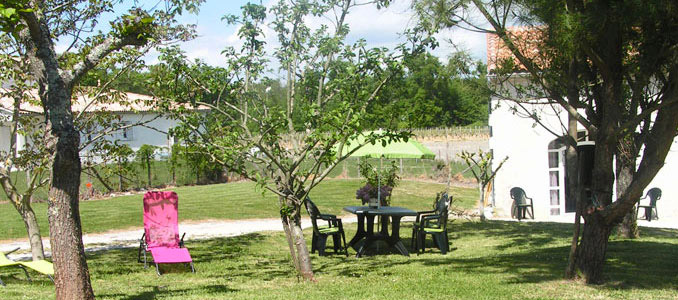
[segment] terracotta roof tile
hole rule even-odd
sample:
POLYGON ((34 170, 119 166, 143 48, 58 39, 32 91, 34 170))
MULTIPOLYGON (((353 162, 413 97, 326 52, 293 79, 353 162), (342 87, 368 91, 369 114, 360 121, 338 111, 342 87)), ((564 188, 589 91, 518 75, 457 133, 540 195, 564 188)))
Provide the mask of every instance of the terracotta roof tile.
MULTIPOLYGON (((525 56, 535 61, 541 65, 545 65, 546 61, 540 52, 541 46, 543 39, 543 33, 539 27, 510 27, 506 30, 518 48, 525 56)), ((488 73, 492 73, 501 66, 502 63, 507 60, 513 60, 514 65, 516 66, 514 71, 525 71, 525 68, 512 53, 500 37, 496 34, 486 33, 487 51, 487 69, 488 73)))

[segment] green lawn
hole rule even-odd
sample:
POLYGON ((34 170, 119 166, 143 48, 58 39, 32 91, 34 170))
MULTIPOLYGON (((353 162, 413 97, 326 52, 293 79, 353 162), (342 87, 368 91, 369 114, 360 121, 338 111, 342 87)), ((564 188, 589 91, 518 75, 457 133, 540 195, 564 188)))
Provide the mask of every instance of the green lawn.
MULTIPOLYGON (((447 172, 444 168, 444 162, 433 160, 408 159, 394 160, 399 168, 399 176, 408 179, 433 179, 447 182, 447 172)), ((358 165, 359 159, 350 157, 342 162, 330 172, 329 178, 345 178, 360 179, 358 165)), ((166 161, 156 161, 152 166, 152 186, 166 186, 171 184, 171 174, 166 161)), ((129 175, 132 182, 127 182, 126 189, 138 189, 147 187, 146 169, 141 168, 136 162, 132 164, 135 168, 133 174, 129 175)), ((184 162, 176 169, 176 186, 183 186, 196 184, 196 177, 184 162)), ((81 177, 80 194, 85 195, 87 190, 86 183, 91 182, 94 190, 100 193, 107 191, 103 184, 93 176, 83 173, 81 177)), ((453 175, 461 173, 463 177, 469 179, 473 176, 464 163, 452 161, 449 165, 453 175)), ((22 170, 12 173, 12 180, 18 186, 20 190, 24 190, 26 185, 26 175, 22 170)), ((36 190, 33 197, 37 199, 47 200, 47 186, 36 190)), ((112 188, 117 189, 119 182, 118 177, 114 176, 108 180, 112 188)), ((1 188, 0 188, 0 201, 9 199, 1 188)), ((379 159, 368 159, 373 166, 379 166, 379 159)), ((389 159, 384 159, 381 164, 386 165, 391 163, 389 159)), ((201 182, 206 179, 201 177, 201 182)))
MULTIPOLYGON (((225 184, 178 187, 174 189, 179 194, 179 220, 274 218, 279 217, 279 209, 277 205, 277 199, 273 193, 267 192, 262 196, 261 190, 257 190, 253 182, 238 182, 225 184)), ((104 232, 108 230, 123 229, 134 227, 142 228, 142 194, 128 196, 122 196, 109 199, 86 201, 80 203, 81 219, 84 233, 104 232)), ((344 214, 342 207, 361 203, 355 197, 355 192, 361 184, 361 180, 347 180, 335 179, 325 181, 312 191, 311 197, 323 212, 335 214, 344 214)), ((395 189, 391 205, 407 207, 416 210, 422 210, 430 208, 436 193, 445 189, 446 185, 442 184, 410 181, 402 181, 400 186, 395 189)), ((3 222, 0 240, 26 237, 25 227, 19 215, 11 204, 0 204, 0 218, 3 222)), ((452 188, 451 193, 457 201, 454 203, 459 207, 472 208, 478 196, 476 189, 452 188)), ((43 236, 48 237, 46 203, 37 203, 33 206, 39 221, 43 236)))
MULTIPOLYGON (((499 221, 477 222, 456 220, 450 224, 450 243, 457 249, 444 256, 435 250, 409 257, 384 253, 359 259, 337 255, 326 257, 311 256, 317 283, 299 282, 290 265, 283 233, 259 233, 236 237, 191 242, 187 244, 195 261, 197 273, 193 274, 181 266, 170 267, 167 274, 157 277, 153 268, 145 269, 136 260, 136 248, 90 253, 88 259, 93 286, 98 299, 399 299, 678 299, 678 231, 642 228, 643 238, 631 241, 612 239, 608 249, 608 262, 605 268, 607 284, 587 286, 580 281, 563 280, 571 228, 570 224, 503 222, 499 221)), ((19 268, 13 271, 5 269, 1 273, 8 286, 0 289, 2 299, 54 299, 53 285, 48 279, 36 275, 33 283, 27 282, 19 268)), ((407 221, 401 235, 409 240, 409 225, 407 221)), ((349 238, 355 233, 355 223, 346 227, 349 238)), ((308 229, 305 236, 309 241, 311 233, 308 229)))

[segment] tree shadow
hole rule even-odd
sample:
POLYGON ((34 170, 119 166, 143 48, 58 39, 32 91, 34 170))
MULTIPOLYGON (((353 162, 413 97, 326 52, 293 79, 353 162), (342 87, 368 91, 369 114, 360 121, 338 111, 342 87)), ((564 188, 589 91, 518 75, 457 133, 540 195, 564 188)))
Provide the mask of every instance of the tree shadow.
MULTIPOLYGON (((477 235, 487 237, 500 243, 488 247, 494 248, 500 254, 482 255, 482 249, 478 249, 479 256, 464 258, 455 257, 454 253, 443 256, 428 256, 417 258, 417 262, 427 266, 450 265, 463 272, 476 273, 501 272, 515 275, 509 283, 537 283, 563 279, 570 249, 567 245, 571 239, 572 224, 550 223, 523 223, 499 221, 469 222, 447 225, 454 233, 450 234, 450 244, 467 242, 467 239, 477 235)), ((678 283, 675 279, 678 275, 678 244, 654 241, 655 237, 675 237, 677 230, 649 228, 644 228, 644 238, 637 240, 610 239, 604 271, 606 283, 595 287, 602 289, 667 289, 678 290, 678 283)))
POLYGON ((498 250, 504 250, 517 247, 542 247, 571 238, 572 234, 572 224, 540 222, 526 222, 496 221, 474 222, 461 222, 461 224, 452 223, 448 224, 448 231, 464 237, 481 236, 505 240, 506 242, 500 245, 496 246, 498 250))
POLYGON ((144 289, 151 289, 133 295, 125 294, 104 294, 96 295, 100 298, 112 298, 124 300, 152 300, 161 297, 189 293, 194 290, 200 290, 202 295, 208 296, 211 295, 222 295, 229 294, 239 291, 235 289, 232 289, 225 285, 207 285, 205 286, 199 286, 189 289, 170 289, 164 286, 145 286, 144 289))
MULTIPOLYGON (((311 254, 314 272, 334 276, 352 278, 376 273, 385 276, 400 274, 399 266, 410 266, 414 269, 439 267, 452 268, 457 272, 472 274, 503 274, 509 284, 533 284, 562 280, 567 260, 573 224, 495 221, 477 222, 463 222, 455 221, 448 224, 450 246, 461 249, 442 255, 433 245, 430 235, 427 240, 427 251, 423 256, 412 253, 410 257, 403 256, 380 241, 373 246, 364 257, 354 258, 355 251, 349 251, 349 258, 340 253, 321 257, 316 254, 311 254)), ((280 278, 293 278, 297 275, 291 263, 284 235, 255 233, 241 236, 195 241, 189 241, 187 245, 195 262, 198 277, 242 281, 254 280, 269 281, 280 278), (201 266, 208 270, 201 274, 201 266), (272 252, 268 247, 275 247, 272 252)), ((649 289, 659 289, 678 290, 678 259, 678 243, 667 242, 666 237, 676 236, 676 230, 643 228, 643 238, 636 240, 620 240, 613 237, 608 245, 607 260, 604 272, 608 283, 593 287, 602 290, 649 289)), ((94 276, 117 275, 146 272, 155 276, 153 272, 143 270, 142 265, 136 262, 138 248, 127 248, 89 254, 94 276)), ((171 293, 161 288, 149 287, 135 295, 101 295, 107 297, 130 299, 152 299, 171 293)), ((224 294, 236 291, 224 285, 204 286, 197 285, 187 290, 171 290, 172 295, 207 288, 207 293, 224 294)), ((400 234, 404 244, 409 247, 411 224, 404 224, 400 234)), ((304 230, 307 245, 310 249, 311 230, 304 230)))

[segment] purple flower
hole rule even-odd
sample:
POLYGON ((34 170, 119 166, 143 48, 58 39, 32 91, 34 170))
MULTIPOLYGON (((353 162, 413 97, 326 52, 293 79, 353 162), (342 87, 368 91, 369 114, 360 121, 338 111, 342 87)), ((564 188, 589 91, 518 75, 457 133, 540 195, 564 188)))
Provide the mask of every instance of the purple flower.
MULTIPOLYGON (((356 191, 356 199, 360 199, 363 205, 367 203, 369 199, 378 197, 378 189, 370 184, 366 184, 366 185, 362 187, 356 191)), ((382 200, 390 196, 393 189, 393 187, 387 186, 380 186, 381 193, 380 197, 382 200)))

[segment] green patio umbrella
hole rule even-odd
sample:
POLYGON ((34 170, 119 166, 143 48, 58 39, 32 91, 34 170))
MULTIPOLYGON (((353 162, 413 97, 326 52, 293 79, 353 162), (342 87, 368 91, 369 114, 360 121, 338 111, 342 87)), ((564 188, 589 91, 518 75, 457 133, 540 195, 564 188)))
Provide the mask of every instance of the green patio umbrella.
MULTIPOLYGON (((384 147, 381 140, 377 140, 375 144, 368 143, 359 149, 351 155, 355 157, 378 158, 408 158, 431 159, 435 159, 435 153, 420 143, 410 138, 407 142, 403 141, 387 143, 384 147)), ((347 143, 351 145, 344 146, 344 153, 349 152, 365 142, 365 137, 373 132, 365 132, 347 143)), ((382 131, 375 131, 374 133, 380 134, 382 131)))
MULTIPOLYGON (((350 155, 354 157, 376 158, 380 158, 380 168, 381 170, 382 158, 395 159, 404 158, 435 159, 435 153, 420 143, 410 138, 407 142, 404 141, 388 143, 384 146, 380 140, 377 140, 375 144, 368 143, 350 155)), ((365 136, 369 135, 372 132, 365 132, 349 142, 350 145, 345 146, 343 152, 346 153, 351 151, 365 142, 365 136)), ((381 204, 380 193, 380 180, 378 180, 378 200, 381 204)), ((374 133, 381 133, 378 131, 374 133)))

